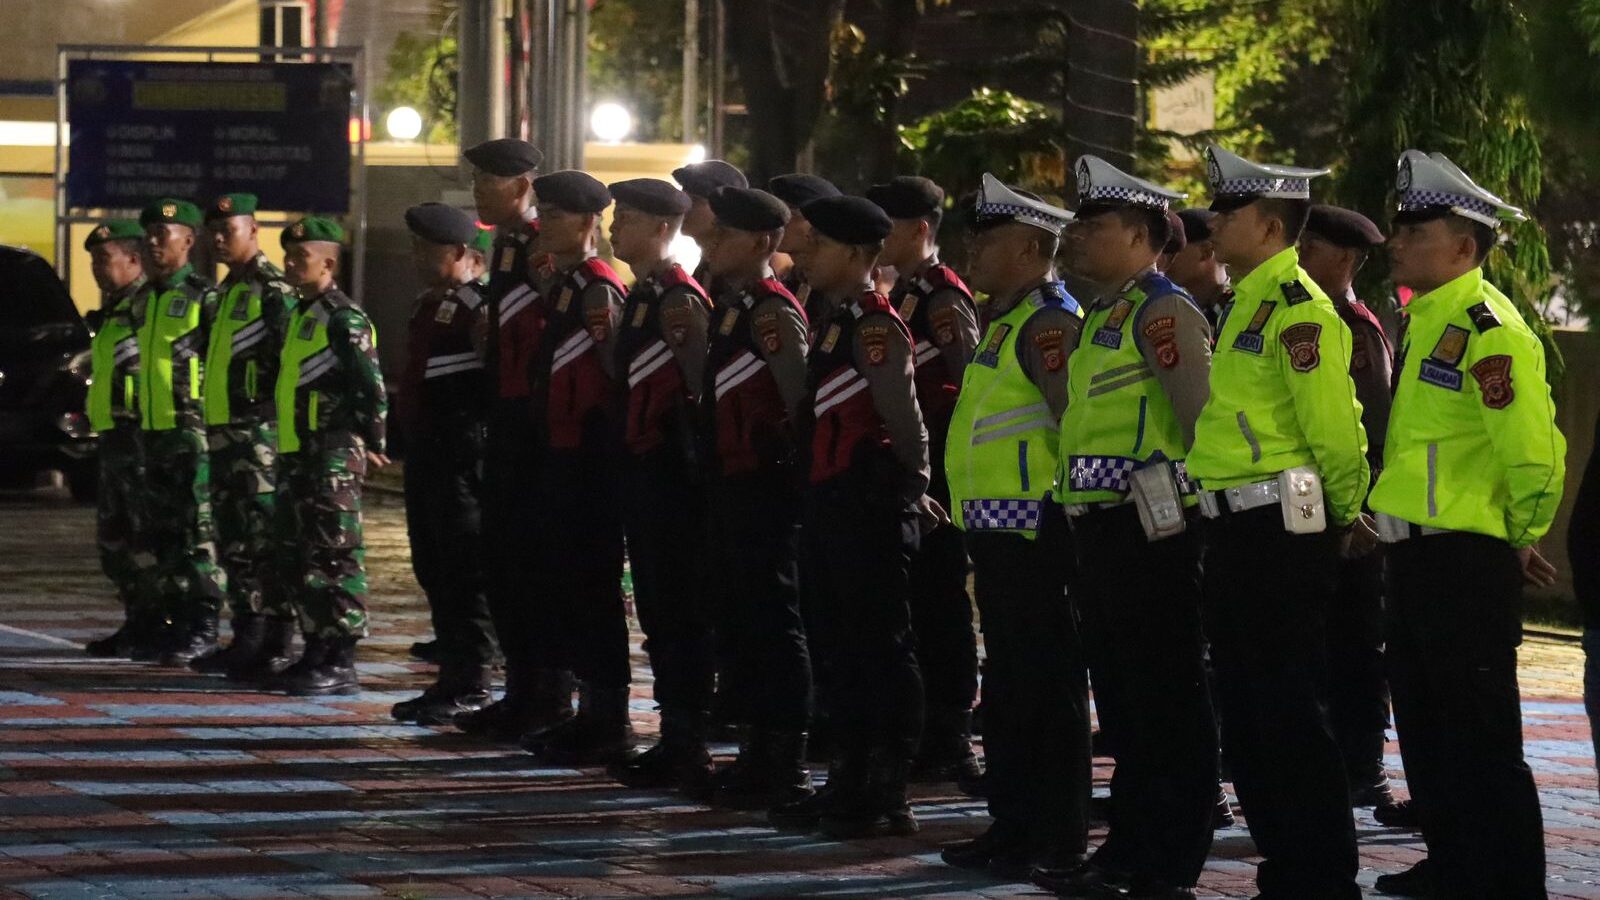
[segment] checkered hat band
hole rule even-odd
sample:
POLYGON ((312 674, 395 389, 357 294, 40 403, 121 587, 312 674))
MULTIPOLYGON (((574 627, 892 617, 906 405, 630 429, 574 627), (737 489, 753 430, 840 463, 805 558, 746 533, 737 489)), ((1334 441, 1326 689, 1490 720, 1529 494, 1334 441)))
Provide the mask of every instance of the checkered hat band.
POLYGON ((1092 186, 1081 199, 1084 202, 1108 200, 1153 207, 1165 210, 1169 205, 1168 199, 1152 193, 1136 189, 1117 186, 1092 186))
POLYGON ((1425 190, 1404 191, 1399 198, 1399 210, 1406 211, 1442 206, 1456 207, 1491 217, 1496 216, 1499 208, 1478 198, 1451 192, 1425 190))
POLYGON ((980 203, 977 208, 977 214, 981 217, 1004 217, 1011 218, 1054 231, 1058 231, 1067 224, 1067 220, 1054 217, 1030 207, 1014 204, 992 203, 980 203))
MULTIPOLYGON (((1132 458, 1111 456, 1070 456, 1068 463, 1068 483, 1071 491, 1107 491, 1125 494, 1129 489, 1129 477, 1139 463, 1132 458)), ((1175 464, 1177 478, 1181 492, 1187 495, 1197 493, 1198 487, 1188 476, 1184 461, 1179 460, 1175 464)))
POLYGON ((992 499, 962 500, 962 520, 967 530, 1034 531, 1038 530, 1043 502, 1037 500, 992 499))
POLYGON ((1310 178, 1240 178, 1222 180, 1214 187, 1214 194, 1233 194, 1264 195, 1269 194, 1280 197, 1309 199, 1310 195, 1310 178))

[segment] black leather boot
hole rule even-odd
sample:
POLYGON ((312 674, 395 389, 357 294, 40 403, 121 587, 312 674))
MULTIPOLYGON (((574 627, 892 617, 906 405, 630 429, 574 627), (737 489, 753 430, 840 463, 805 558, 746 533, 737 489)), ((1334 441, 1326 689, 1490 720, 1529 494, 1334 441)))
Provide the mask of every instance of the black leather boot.
POLYGON ((193 660, 216 650, 218 638, 218 617, 215 611, 192 615, 175 623, 166 632, 166 639, 159 662, 161 666, 171 668, 188 668, 193 660))
POLYGON ((1431 897, 1434 893, 1434 882, 1429 858, 1424 858, 1406 871, 1378 876, 1374 886, 1378 893, 1391 896, 1416 897, 1431 897))
POLYGON ((231 623, 232 641, 226 648, 220 648, 194 659, 190 664, 191 669, 206 674, 223 674, 235 665, 236 661, 254 657, 259 654, 265 629, 265 621, 258 613, 242 612, 234 616, 231 623))
POLYGON ((960 784, 974 783, 981 778, 982 772, 971 744, 971 713, 969 709, 929 708, 923 735, 911 778, 914 783, 933 783, 954 782, 960 784))
POLYGON ((272 678, 288 669, 295 661, 291 656, 291 648, 296 630, 296 624, 293 619, 265 616, 261 616, 261 639, 254 653, 242 653, 230 661, 226 676, 229 680, 239 682, 262 682, 272 678))
POLYGON ((491 672, 487 666, 445 665, 437 680, 418 697, 395 704, 390 713, 397 721, 408 721, 427 726, 452 724, 458 715, 478 711, 490 703, 491 672))
POLYGON ((661 715, 661 735, 655 746, 610 766, 607 774, 624 785, 637 788, 678 788, 693 796, 701 796, 710 782, 712 761, 706 745, 710 717, 706 711, 663 709, 661 715))
POLYGON ((155 648, 158 643, 163 622, 150 614, 130 610, 121 626, 110 635, 88 642, 85 646, 86 655, 96 658, 133 658, 137 651, 147 660, 156 658, 160 652, 155 648))
POLYGON ((578 714, 570 720, 532 736, 524 742, 524 748, 543 761, 555 765, 571 766, 588 765, 608 765, 625 758, 633 746, 633 734, 628 714, 629 689, 625 687, 613 688, 597 688, 585 686, 580 691, 578 714))
POLYGON ((1377 731, 1360 735, 1347 741, 1343 751, 1351 794, 1351 807, 1382 807, 1394 805, 1395 799, 1384 766, 1383 755, 1386 738, 1384 731, 1377 731))
POLYGON ((320 660, 314 665, 303 668, 293 666, 282 675, 285 693, 294 696, 356 695, 360 690, 354 663, 355 650, 358 639, 352 636, 335 637, 320 640, 320 660))
POLYGON ((768 821, 775 827, 787 830, 812 830, 818 827, 823 817, 841 798, 863 789, 868 777, 866 755, 862 752, 852 752, 837 747, 833 758, 829 761, 827 778, 822 787, 804 796, 799 796, 787 802, 773 805, 768 811, 768 821))
POLYGON ((842 840, 892 835, 904 836, 914 834, 920 829, 907 800, 907 782, 912 763, 912 749, 881 745, 872 748, 868 753, 865 783, 858 789, 846 788, 823 812, 818 826, 824 835, 842 840))

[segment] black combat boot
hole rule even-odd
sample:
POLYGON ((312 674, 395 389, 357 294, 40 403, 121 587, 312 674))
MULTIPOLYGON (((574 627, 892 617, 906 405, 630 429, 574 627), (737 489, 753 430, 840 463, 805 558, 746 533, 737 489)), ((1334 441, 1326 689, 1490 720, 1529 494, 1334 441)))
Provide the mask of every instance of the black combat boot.
POLYGON ((823 817, 840 799, 864 789, 868 776, 866 755, 861 752, 851 752, 836 746, 834 755, 828 762, 828 775, 822 787, 783 803, 775 804, 768 810, 768 821, 775 827, 786 830, 810 831, 819 827, 823 817))
POLYGON ((223 674, 230 670, 237 661, 254 657, 259 654, 265 630, 265 620, 258 613, 242 612, 234 616, 231 623, 232 641, 228 646, 195 658, 190 664, 190 668, 203 674, 223 674))
POLYGON ((1392 807, 1396 803, 1384 766, 1383 755, 1386 738, 1384 731, 1379 730, 1350 738, 1343 749, 1351 795, 1351 807, 1392 807))
POLYGON ((1414 799, 1397 800, 1389 804, 1376 806, 1373 812, 1375 820, 1384 827, 1421 830, 1421 819, 1419 810, 1414 799))
MULTIPOLYGON (((357 637, 343 635, 333 638, 325 638, 320 641, 320 662, 301 669, 298 664, 285 671, 281 677, 284 691, 292 696, 354 695, 360 692, 354 660, 357 637)), ((307 656, 311 652, 308 641, 307 656)))
POLYGON ((122 625, 110 635, 86 643, 85 649, 88 656, 96 658, 133 658, 137 651, 145 660, 154 659, 160 654, 158 648, 164 622, 158 617, 151 614, 130 609, 122 625))
POLYGON ((1380 894, 1407 897, 1431 897, 1434 893, 1434 883, 1430 859, 1424 858, 1406 871, 1378 876, 1374 885, 1376 891, 1380 894))
POLYGON ((218 617, 215 611, 197 613, 176 622, 166 631, 166 638, 158 665, 170 668, 188 668, 193 660, 216 650, 218 638, 218 617))
POLYGON ((260 683, 275 677, 290 667, 295 661, 290 654, 296 627, 294 620, 280 617, 261 616, 261 639, 254 652, 249 654, 241 653, 230 661, 226 676, 231 681, 260 683))
POLYGON ((1217 798, 1214 807, 1212 825, 1214 831, 1232 827, 1237 823, 1230 800, 1223 786, 1219 782, 1217 798))
POLYGON ((578 713, 570 720, 535 733, 524 740, 523 748, 546 763, 567 766, 590 765, 607 765, 625 758, 633 746, 633 735, 628 713, 629 688, 625 687, 615 688, 596 688, 585 685, 580 689, 578 713))
POLYGON ((910 780, 916 783, 933 783, 954 782, 958 784, 972 784, 981 779, 982 772, 971 744, 971 711, 966 709, 929 708, 922 740, 910 780))
POLYGON ((1005 821, 994 821, 985 832, 974 838, 946 845, 941 851, 941 860, 952 867, 975 871, 1009 871, 1018 869, 1027 870, 1033 866, 1033 855, 1031 845, 1021 829, 1005 821))
POLYGON ((709 714, 702 710, 662 709, 660 738, 654 746, 608 768, 608 774, 624 785, 637 788, 678 788, 693 796, 702 796, 710 782, 712 762, 706 743, 709 726, 709 714))
POLYGON ((907 783, 912 764, 913 748, 879 744, 868 752, 866 780, 861 790, 842 790, 836 800, 823 812, 819 825, 821 832, 830 837, 843 840, 893 835, 906 836, 917 833, 919 826, 909 806, 907 795, 907 783))
POLYGON ((442 669, 438 679, 418 697, 395 704, 390 713, 397 721, 408 721, 427 726, 452 724, 458 715, 474 712, 490 704, 491 671, 487 666, 446 665, 442 669))
POLYGON ((430 663, 439 663, 437 640, 415 642, 410 645, 408 652, 411 657, 419 661, 430 663))

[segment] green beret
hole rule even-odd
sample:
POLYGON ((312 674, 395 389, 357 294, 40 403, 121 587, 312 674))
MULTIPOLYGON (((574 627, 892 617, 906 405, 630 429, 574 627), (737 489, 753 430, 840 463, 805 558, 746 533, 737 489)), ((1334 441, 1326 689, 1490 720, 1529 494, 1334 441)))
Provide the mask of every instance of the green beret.
POLYGON ((198 229, 203 224, 200 209, 194 204, 184 200, 172 198, 163 198, 150 203, 142 211, 138 220, 142 228, 158 224, 179 224, 198 229))
POLYGON ((84 250, 91 250, 96 246, 112 241, 127 240, 142 240, 144 236, 143 230, 138 222, 127 219, 110 219, 102 222, 90 232, 83 242, 84 250))
POLYGON ((224 194, 216 198, 206 212, 205 219, 208 221, 236 216, 254 215, 258 208, 258 198, 255 194, 238 192, 224 194))
POLYGON ((332 219, 315 215, 302 218, 284 230, 281 236, 281 244, 286 249, 295 244, 306 242, 325 242, 342 243, 344 239, 344 231, 340 225, 332 219))
POLYGON ((486 255, 491 251, 494 237, 493 230, 479 227, 471 245, 472 249, 476 250, 486 255))

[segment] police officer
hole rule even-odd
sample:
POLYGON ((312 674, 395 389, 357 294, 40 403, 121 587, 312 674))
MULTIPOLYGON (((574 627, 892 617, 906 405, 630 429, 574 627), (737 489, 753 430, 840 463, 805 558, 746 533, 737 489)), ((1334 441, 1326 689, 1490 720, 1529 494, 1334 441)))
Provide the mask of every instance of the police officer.
POLYGON ((1236 275, 1234 300, 1224 315, 1212 363, 1209 400, 1199 416, 1186 468, 1201 485, 1201 506, 1211 537, 1206 556, 1205 607, 1218 683, 1224 749, 1262 861, 1256 878, 1264 898, 1359 898, 1354 828, 1342 761, 1325 715, 1326 616, 1342 547, 1360 555, 1374 538, 1360 513, 1368 481, 1366 442, 1350 376, 1351 334, 1321 289, 1299 267, 1295 247, 1309 210, 1310 180, 1324 171, 1253 163, 1214 146, 1209 149, 1216 254, 1236 275))
POLYGON ((621 759, 633 745, 627 706, 631 674, 621 578, 623 563, 623 530, 617 481, 620 426, 616 408, 616 337, 624 293, 619 276, 595 255, 599 217, 612 200, 606 186, 584 172, 565 170, 535 178, 542 250, 551 255, 554 274, 543 304, 547 322, 535 368, 534 398, 547 456, 542 461, 537 505, 543 534, 540 569, 547 593, 540 626, 556 641, 561 667, 570 669, 581 683, 577 716, 524 737, 522 747, 543 759, 557 764, 610 763, 621 759))
MULTIPOLYGON (((866 195, 894 221, 879 262, 896 270, 896 282, 888 297, 912 334, 918 399, 929 435, 931 476, 929 496, 947 508, 950 501, 945 468, 946 436, 964 368, 975 352, 978 336, 976 312, 969 289, 953 269, 940 260, 937 239, 944 208, 944 190, 926 178, 902 175, 868 190, 866 195)), ((960 530, 948 523, 925 535, 910 568, 912 621, 925 692, 926 721, 913 778, 918 781, 958 781, 974 787, 981 775, 971 744, 971 711, 977 692, 977 651, 971 600, 966 590, 967 560, 960 530)))
POLYGON ((691 207, 685 214, 681 233, 694 241, 702 250, 702 260, 693 275, 696 281, 704 285, 708 283, 708 265, 704 258, 708 240, 711 236, 716 222, 716 216, 709 203, 711 195, 720 187, 729 186, 743 189, 748 187, 748 179, 740 170, 723 160, 709 159, 679 167, 671 175, 691 198, 691 207))
POLYGON ((292 695, 355 694, 359 689, 354 663, 355 646, 368 630, 361 510, 362 483, 368 471, 385 466, 385 417, 387 402, 370 319, 335 283, 344 233, 337 221, 308 215, 282 232, 286 277, 298 296, 281 356, 275 396, 278 419, 280 484, 275 513, 286 599, 293 604, 306 645, 301 658, 268 684, 292 695))
POLYGON ((987 798, 992 824, 983 835, 945 847, 942 860, 959 868, 986 870, 1009 880, 1025 880, 1036 866, 1062 869, 1081 859, 1086 846, 1090 766, 1087 679, 1076 630, 1064 597, 1070 547, 1061 510, 1046 499, 1056 472, 1060 416, 1067 407, 1069 366, 1081 326, 1080 306, 1056 278, 1054 261, 1061 233, 1073 214, 1006 186, 986 172, 975 204, 968 275, 974 288, 989 295, 979 349, 967 367, 949 429, 946 463, 954 523, 965 532, 987 657, 983 690, 987 798))
POLYGON ((1540 798, 1523 755, 1516 667, 1522 581, 1548 587, 1556 573, 1534 546, 1550 527, 1562 495, 1565 441, 1555 425, 1543 348, 1511 301, 1486 281, 1481 267, 1503 222, 1524 220, 1523 213, 1487 191, 1441 154, 1409 150, 1401 157, 1396 185, 1399 207, 1388 244, 1394 281, 1415 290, 1403 339, 1383 470, 1370 499, 1388 550, 1390 607, 1388 652, 1396 722, 1407 779, 1421 814, 1428 859, 1405 876, 1380 878, 1380 892, 1459 898, 1546 897, 1540 798))
MULTIPOLYGON (((1396 805, 1382 764, 1390 700, 1383 662, 1382 554, 1375 552, 1361 558, 1340 561, 1339 579, 1328 622, 1329 718, 1344 760, 1354 807, 1381 807, 1377 814, 1384 815, 1396 805)), ((1383 234, 1371 220, 1354 211, 1327 205, 1314 205, 1299 243, 1301 266, 1331 300, 1352 335, 1351 375, 1362 410, 1362 423, 1368 437, 1368 461, 1375 478, 1380 471, 1391 400, 1392 349, 1377 316, 1354 295, 1353 280, 1370 253, 1385 243, 1383 234)))
POLYGON ((813 235, 805 254, 809 280, 830 305, 829 316, 808 356, 808 405, 812 426, 806 506, 806 539, 814 544, 806 576, 817 579, 819 633, 813 640, 829 663, 828 703, 838 743, 838 765, 830 771, 826 793, 772 810, 773 821, 790 826, 816 819, 824 833, 839 838, 912 833, 918 828, 906 800, 907 783, 922 731, 923 695, 910 624, 908 567, 922 531, 944 518, 944 510, 928 497, 927 433, 916 401, 911 336, 886 296, 874 290, 872 275, 892 223, 881 209, 863 197, 840 196, 815 200, 803 207, 813 235))
POLYGON ((1162 270, 1170 280, 1187 292, 1206 316, 1214 337, 1220 312, 1232 298, 1231 282, 1227 268, 1217 257, 1212 235, 1212 223, 1218 214, 1204 208, 1183 209, 1176 214, 1183 228, 1184 246, 1178 249, 1162 270))
POLYGON ((784 230, 784 240, 779 249, 780 258, 787 256, 790 262, 788 270, 779 273, 781 280, 803 305, 813 325, 826 319, 827 304, 820 296, 813 299, 813 291, 805 276, 804 254, 811 241, 811 228, 803 213, 803 207, 813 200, 841 195, 839 189, 826 179, 808 173, 792 173, 773 177, 768 184, 768 191, 789 206, 790 219, 784 230))
POLYGON ((700 394, 703 466, 708 482, 707 576, 721 656, 721 699, 729 718, 749 723, 734 761, 715 774, 713 801, 721 806, 761 809, 811 795, 811 775, 805 764, 812 691, 812 671, 808 644, 801 620, 798 565, 800 520, 797 421, 806 386, 807 322, 799 302, 774 276, 770 261, 781 241, 789 213, 781 200, 761 190, 723 186, 709 200, 715 219, 706 244, 706 266, 717 291, 700 394))
POLYGON ((195 271, 188 259, 202 221, 200 209, 186 201, 168 198, 152 202, 141 213, 148 280, 132 304, 140 357, 138 395, 145 461, 138 560, 141 566, 153 566, 153 596, 167 621, 159 662, 165 666, 187 668, 191 660, 216 648, 218 616, 227 580, 217 561, 210 493, 211 487, 201 391, 206 342, 216 314, 217 296, 210 282, 195 271))
POLYGON ((100 658, 127 657, 138 647, 141 655, 149 659, 158 630, 154 612, 141 593, 143 572, 135 554, 141 518, 136 510, 142 472, 136 387, 139 377, 138 343, 131 303, 146 281, 139 246, 145 233, 136 221, 113 218, 100 223, 83 242, 91 256, 91 269, 102 296, 91 344, 91 379, 85 408, 91 427, 97 434, 98 477, 96 539, 103 571, 114 585, 125 612, 125 621, 114 634, 87 643, 87 655, 100 658))
POLYGON ((442 203, 425 203, 406 210, 406 224, 412 235, 412 260, 425 290, 416 302, 408 326, 408 352, 396 407, 406 435, 407 459, 404 471, 407 527, 414 573, 427 598, 437 641, 438 678, 420 696, 394 705, 393 718, 425 725, 450 724, 456 716, 489 704, 494 640, 489 621, 481 547, 481 472, 488 393, 484 383, 484 362, 473 346, 473 333, 486 312, 475 280, 472 246, 481 233, 468 213, 442 203))
POLYGON ((293 298, 280 270, 259 249, 255 194, 232 193, 219 196, 206 211, 206 223, 215 257, 229 268, 218 290, 220 297, 215 326, 211 329, 205 367, 204 399, 211 471, 211 495, 221 564, 227 573, 228 602, 232 616, 233 642, 226 648, 196 658, 190 666, 201 673, 225 673, 235 680, 254 680, 288 664, 287 653, 294 634, 294 620, 284 617, 264 618, 266 592, 280 589, 273 570, 276 550, 271 533, 276 474, 277 435, 272 393, 293 298))
POLYGON ((1129 175, 1092 154, 1076 162, 1078 209, 1067 233, 1075 270, 1107 288, 1085 314, 1083 339, 1071 359, 1068 406, 1061 421, 1056 495, 1068 513, 1077 564, 1068 594, 1082 624, 1101 725, 1114 734, 1116 749, 1107 837, 1088 863, 1071 871, 1035 873, 1036 882, 1060 892, 1104 892, 1139 898, 1191 898, 1211 842, 1217 751, 1214 720, 1202 655, 1199 517, 1183 461, 1208 392, 1211 337, 1206 319, 1190 297, 1155 268, 1171 237, 1167 206, 1182 195, 1129 175))
POLYGON ((497 138, 468 148, 463 155, 472 167, 473 193, 479 220, 494 225, 480 347, 489 399, 483 471, 483 559, 490 613, 505 662, 505 695, 480 711, 463 713, 455 724, 464 731, 498 741, 516 741, 524 734, 572 715, 572 684, 553 664, 550 637, 534 624, 544 582, 533 565, 535 554, 531 549, 541 539, 533 519, 541 451, 532 414, 531 371, 542 340, 544 317, 530 260, 540 259, 532 182, 543 155, 527 141, 497 138))
POLYGON ((612 249, 637 278, 627 297, 615 343, 617 382, 623 396, 626 530, 636 609, 654 676, 654 697, 661 710, 661 734, 656 746, 612 770, 616 779, 635 787, 683 786, 699 791, 707 785, 712 765, 705 743, 716 669, 710 621, 701 596, 705 517, 703 487, 697 470, 694 404, 703 380, 710 304, 705 292, 673 258, 670 249, 690 204, 689 196, 664 180, 640 178, 609 185, 617 206, 610 231, 612 249))

